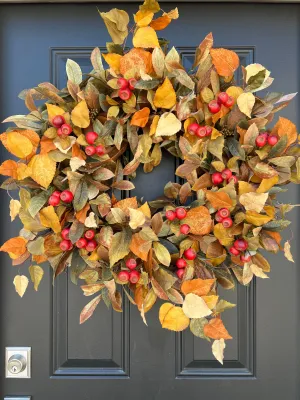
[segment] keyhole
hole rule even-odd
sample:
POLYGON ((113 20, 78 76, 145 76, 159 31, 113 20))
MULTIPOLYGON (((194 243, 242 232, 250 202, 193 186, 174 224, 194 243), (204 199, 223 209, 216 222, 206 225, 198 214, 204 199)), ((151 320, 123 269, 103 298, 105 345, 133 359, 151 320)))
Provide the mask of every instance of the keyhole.
POLYGON ((18 371, 18 368, 15 366, 12 367, 12 372, 15 373, 18 371))

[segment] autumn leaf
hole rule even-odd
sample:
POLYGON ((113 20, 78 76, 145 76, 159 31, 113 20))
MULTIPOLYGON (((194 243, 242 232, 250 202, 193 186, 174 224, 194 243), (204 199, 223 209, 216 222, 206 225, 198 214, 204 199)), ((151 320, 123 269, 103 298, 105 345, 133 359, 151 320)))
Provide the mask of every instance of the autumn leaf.
POLYGON ((65 112, 65 110, 60 107, 57 106, 49 103, 46 103, 46 105, 48 113, 48 118, 51 123, 52 121, 52 120, 55 116, 59 115, 63 115, 65 112))
POLYGON ((160 307, 159 314, 159 319, 161 324, 163 328, 168 329, 174 331, 181 331, 185 329, 189 326, 190 320, 184 313, 181 307, 177 307, 170 303, 165 303, 160 307))
POLYGON ((214 341, 212 345, 212 352, 215 358, 223 365, 224 355, 224 350, 226 346, 225 342, 223 338, 214 341))
POLYGON ((40 154, 34 156, 31 160, 29 164, 29 168, 31 168, 31 175, 32 179, 45 188, 48 188, 54 177, 56 170, 56 162, 51 158, 50 158, 48 154, 40 154))
POLYGON ((27 250, 26 246, 27 242, 28 241, 24 238, 20 236, 9 239, 0 247, 0 251, 7 252, 11 257, 12 258, 16 258, 24 254, 27 250))
POLYGON ((110 266, 112 267, 115 263, 121 259, 122 259, 128 254, 130 250, 129 247, 131 240, 131 231, 127 229, 124 229, 120 232, 118 232, 114 234, 112 239, 111 246, 109 250, 109 254, 110 266))
POLYGON ((187 215, 184 221, 184 223, 189 225, 190 227, 190 233, 197 235, 205 235, 211 232, 212 228, 212 222, 210 214, 207 208, 203 206, 198 206, 200 207, 195 207, 190 209, 187 213, 187 215))
POLYGON ((11 198, 9 207, 10 209, 10 213, 11 221, 15 221, 14 220, 19 213, 19 212, 21 208, 21 204, 18 200, 12 199, 11 198))
POLYGON ((224 76, 229 76, 233 75, 234 71, 238 68, 239 64, 239 59, 238 55, 234 52, 230 50, 224 49, 223 48, 215 49, 211 48, 210 50, 211 58, 212 56, 212 61, 219 75, 224 76))
POLYGON ((166 266, 169 266, 171 261, 171 257, 169 252, 165 246, 158 242, 154 242, 153 244, 153 248, 156 256, 159 262, 166 266))
MULTIPOLYGON (((122 44, 128 35, 128 30, 129 16, 124 10, 120 10, 115 8, 107 12, 99 12, 100 16, 101 16, 112 39, 115 44, 122 44)), ((137 46, 140 47, 145 47, 143 46, 137 46)))
POLYGON ((256 211, 256 212, 260 213, 265 205, 266 201, 268 198, 268 193, 258 193, 252 192, 250 193, 246 193, 241 195, 239 199, 240 203, 244 206, 246 210, 256 211))
POLYGON ((115 73, 119 73, 120 71, 120 64, 122 56, 120 54, 110 53, 108 54, 102 54, 103 57, 110 67, 111 68, 113 69, 115 73))
POLYGON ((125 215, 129 216, 130 213, 129 208, 134 209, 138 208, 137 200, 136 197, 131 197, 129 198, 128 198, 121 200, 114 204, 113 208, 120 208, 125 214, 125 215))
POLYGON ((102 295, 100 294, 90 301, 83 309, 80 314, 80 321, 79 319, 80 324, 82 324, 92 316, 95 310, 101 299, 102 295))
POLYGON ((148 26, 144 27, 138 28, 133 37, 133 46, 136 48, 140 47, 143 48, 152 48, 159 47, 159 43, 158 40, 157 35, 154 29, 148 26))
POLYGON ((28 283, 29 281, 27 277, 23 275, 16 275, 14 279, 13 283, 15 287, 16 292, 18 293, 20 297, 23 297, 24 293, 25 293, 28 286, 28 283))
POLYGON ((261 226, 272 220, 272 217, 268 215, 264 215, 260 214, 255 211, 247 211, 246 214, 246 221, 256 226, 261 226))
POLYGON ((130 249, 136 256, 140 258, 144 261, 147 261, 148 258, 148 254, 152 245, 152 241, 145 240, 141 237, 140 233, 137 233, 132 236, 132 239, 130 245, 130 249))
POLYGON ((190 318, 202 318, 212 314, 212 312, 203 299, 199 296, 193 293, 190 293, 186 295, 186 296, 183 303, 182 309, 185 315, 190 318))
POLYGON ((17 173, 18 163, 12 160, 7 160, 3 162, 0 167, 0 174, 5 176, 9 176, 15 179, 17 179, 18 178, 17 173))
POLYGON ((286 241, 284 244, 284 254, 287 259, 292 262, 294 262, 293 255, 292 257, 291 251, 291 247, 289 241, 286 241))
POLYGON ((219 223, 214 226, 214 234, 215 236, 223 246, 230 246, 233 244, 234 238, 234 233, 232 233, 232 229, 228 228, 225 228, 222 223, 219 223))
POLYGON ((6 146, 9 151, 14 155, 22 159, 25 158, 31 154, 33 150, 33 146, 30 140, 18 132, 12 131, 7 133, 7 139, 6 146))
POLYGON ((186 295, 192 293, 199 296, 203 296, 207 295, 210 291, 212 286, 215 282, 215 279, 204 279, 196 278, 198 279, 187 280, 182 283, 181 288, 181 292, 186 295))
POLYGON ((61 227, 58 215, 56 213, 53 206, 49 206, 42 209, 39 214, 40 215, 40 219, 43 226, 51 228, 55 233, 59 233, 61 231, 61 227))
POLYGON ((44 273, 43 269, 39 266, 37 265, 33 265, 29 267, 29 271, 31 279, 34 285, 34 288, 37 292, 40 283, 43 277, 44 273))
POLYGON ((172 113, 168 113, 166 112, 160 116, 160 118, 158 122, 155 134, 156 137, 163 136, 171 136, 178 132, 181 129, 182 125, 181 123, 176 116, 172 113))
POLYGON ((145 223, 145 216, 143 212, 139 210, 130 208, 129 209, 130 218, 129 225, 133 230, 136 229, 141 226, 145 223))
POLYGON ((156 107, 159 108, 171 109, 175 104, 176 102, 176 94, 174 90, 173 86, 169 79, 166 77, 162 85, 156 90, 153 102, 156 107))
POLYGON ((146 11, 140 10, 134 15, 134 19, 138 27, 144 27, 149 25, 153 18, 154 14, 154 13, 149 10, 144 10, 146 11))
POLYGON ((207 199, 215 209, 224 208, 231 208, 233 204, 232 201, 232 200, 226 192, 222 192, 220 191, 218 192, 206 191, 206 197, 207 199))
POLYGON ((88 127, 90 123, 89 110, 87 106, 86 101, 83 100, 77 104, 73 110, 71 114, 71 118, 74 125, 81 128, 86 128, 88 127))
POLYGON ((286 148, 287 147, 288 147, 296 141, 297 137, 297 130, 296 125, 289 120, 285 118, 281 117, 280 116, 278 121, 272 130, 272 134, 277 134, 280 138, 286 135, 288 139, 286 148))
POLYGON ((274 176, 270 178, 268 178, 262 179, 262 180, 259 186, 256 191, 258 193, 264 193, 269 191, 273 186, 277 184, 279 179, 278 176, 274 176))
POLYGON ((204 326, 204 332, 207 337, 218 340, 221 339, 232 339, 225 327, 221 319, 217 318, 214 318, 209 321, 209 323, 204 326))
POLYGON ((255 98, 253 94, 248 92, 246 93, 242 93, 237 99, 237 104, 241 112, 243 113, 250 118, 251 118, 251 114, 253 107, 255 103, 255 98))
POLYGON ((145 107, 140 110, 134 113, 131 120, 130 124, 135 126, 144 127, 145 127, 148 121, 150 113, 150 109, 147 107, 145 107))

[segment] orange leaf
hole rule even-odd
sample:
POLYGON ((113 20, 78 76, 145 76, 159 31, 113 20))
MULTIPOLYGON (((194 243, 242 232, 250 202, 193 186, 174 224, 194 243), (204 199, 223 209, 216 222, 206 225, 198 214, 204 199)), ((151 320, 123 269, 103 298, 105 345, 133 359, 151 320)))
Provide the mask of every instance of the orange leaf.
POLYGON ((115 208, 119 208, 128 216, 130 215, 129 210, 129 208, 137 209, 138 207, 136 197, 130 197, 132 198, 127 198, 119 201, 114 204, 113 207, 115 208))
POLYGON ((207 295, 210 291, 213 284, 215 283, 215 279, 204 279, 197 278, 199 279, 188 280, 183 282, 181 286, 181 292, 186 295, 190 293, 197 294, 195 295, 202 296, 207 295))
POLYGON ((214 318, 209 321, 209 323, 204 326, 204 334, 208 337, 214 339, 232 339, 225 327, 221 319, 217 318, 214 318))
POLYGON ((205 173, 196 180, 192 188, 192 190, 197 191, 204 188, 211 187, 212 185, 211 174, 207 173, 205 173))
POLYGON ((40 154, 45 154, 52 150, 56 150, 56 146, 54 145, 53 140, 48 138, 44 136, 43 136, 41 140, 41 149, 40 154))
POLYGON ((88 210, 89 212, 90 206, 88 203, 84 206, 84 208, 77 212, 76 212, 75 216, 78 221, 84 224, 85 222, 85 221, 87 214, 88 210))
POLYGON ((232 200, 226 192, 218 192, 206 191, 206 197, 207 199, 212 205, 215 209, 223 208, 228 208, 232 207, 232 200))
POLYGON ((152 58, 151 53, 147 51, 139 48, 132 49, 120 59, 120 71, 123 76, 130 77, 140 78, 141 71, 147 74, 153 73, 152 58))
POLYGON ((79 146, 76 142, 72 147, 72 158, 76 157, 80 159, 85 160, 86 158, 86 157, 85 153, 81 150, 80 145, 79 146))
POLYGON ((17 171, 18 165, 15 161, 11 160, 7 160, 3 162, 0 167, 0 173, 1 175, 13 177, 15 179, 17 179, 17 171))
POLYGON ((212 58, 212 61, 219 75, 224 76, 231 76, 238 67, 239 65, 239 59, 238 55, 234 52, 223 48, 218 48, 220 49, 210 49, 210 53, 212 58))
POLYGON ((280 137, 287 135, 288 139, 287 143, 287 147, 289 146, 296 141, 297 137, 297 132, 296 125, 289 120, 285 118, 279 116, 279 120, 274 127, 272 131, 272 134, 276 134, 280 137))
POLYGON ((143 240, 138 233, 137 233, 132 236, 132 239, 130 245, 130 249, 136 256, 140 258, 144 261, 147 261, 149 251, 151 247, 151 243, 152 242, 143 240))
POLYGON ((26 246, 27 240, 20 236, 19 237, 15 237, 10 239, 3 244, 0 248, 0 251, 6 252, 13 255, 18 257, 24 254, 27 250, 26 246))
POLYGON ((150 109, 147 107, 145 107, 140 110, 134 113, 131 120, 131 125, 142 127, 145 127, 148 121, 150 113, 150 109))
POLYGON ((207 208, 203 206, 199 206, 191 209, 187 212, 187 215, 184 221, 184 222, 190 226, 190 233, 197 235, 205 235, 209 233, 212 229, 212 222, 210 214, 207 208))
POLYGON ((165 29, 170 23, 172 19, 167 15, 169 14, 166 14, 154 20, 150 23, 150 27, 157 31, 165 29))

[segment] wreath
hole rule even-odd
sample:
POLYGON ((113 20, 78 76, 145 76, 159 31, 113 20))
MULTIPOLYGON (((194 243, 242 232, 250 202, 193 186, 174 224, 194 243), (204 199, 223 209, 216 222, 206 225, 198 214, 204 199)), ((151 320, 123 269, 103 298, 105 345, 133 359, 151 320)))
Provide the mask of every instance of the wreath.
MULTIPOLYGON (((91 54, 92 71, 84 79, 79 65, 70 59, 66 62, 67 88, 60 90, 46 82, 19 94, 29 109, 29 115, 15 115, 4 120, 16 124, 0 135, 0 139, 5 148, 19 160, 5 160, 0 167, 0 173, 8 177, 0 186, 7 191, 19 190, 19 199, 10 199, 10 220, 19 217, 23 225, 19 235, 6 241, 0 249, 10 256, 13 266, 30 260, 29 274, 36 291, 44 273, 41 263, 49 262, 56 278, 67 270, 73 283, 83 280, 81 287, 84 295, 93 297, 80 313, 80 324, 91 317, 101 299, 118 312, 122 312, 122 300, 125 295, 138 308, 145 323, 147 313, 159 299, 164 301, 159 310, 159 319, 163 328, 179 332, 189 327, 195 336, 213 341, 212 351, 217 360, 223 363, 225 340, 232 338, 222 322, 221 313, 235 306, 218 296, 218 286, 231 290, 236 284, 249 285, 254 277, 266 278, 271 267, 260 251, 277 253, 281 249, 288 260, 293 261, 288 240, 282 247, 280 231, 290 224, 285 215, 294 206, 278 203, 276 197, 289 182, 300 183, 300 163, 296 126, 286 118, 281 118, 269 128, 276 112, 286 107, 295 94, 268 93, 259 98, 255 93, 270 86, 273 80, 265 67, 256 63, 242 68, 242 82, 236 84, 234 74, 239 66, 238 55, 229 49, 213 48, 213 35, 209 33, 196 50, 195 61, 191 71, 185 71, 175 47, 169 49, 167 40, 158 38, 157 33, 179 17, 177 9, 154 16, 161 8, 155 0, 146 0, 134 17, 134 25, 129 29, 129 16, 125 11, 114 9, 100 14, 112 39, 103 55, 97 47, 91 54), (155 201, 144 202, 127 194, 134 188, 134 178, 141 168, 148 174, 160 164, 166 151, 178 160, 178 183, 166 182, 163 195, 155 201), (133 48, 126 51, 125 42, 131 32, 133 48), (34 102, 44 100, 38 107, 34 102), (105 69, 102 59, 109 65, 105 69)), ((18 294, 23 297, 29 283, 27 275, 15 275, 13 283, 18 294)))

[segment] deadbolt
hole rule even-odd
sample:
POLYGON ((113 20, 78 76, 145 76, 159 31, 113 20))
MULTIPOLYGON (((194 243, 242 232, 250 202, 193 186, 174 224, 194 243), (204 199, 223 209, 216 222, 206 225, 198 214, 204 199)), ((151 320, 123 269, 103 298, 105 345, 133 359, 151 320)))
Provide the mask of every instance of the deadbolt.
POLYGON ((23 371, 25 370, 27 364, 26 359, 23 355, 19 354, 14 354, 9 358, 7 367, 11 374, 18 374, 23 371))
POLYGON ((6 378, 30 378, 31 374, 31 347, 6 347, 6 378))

